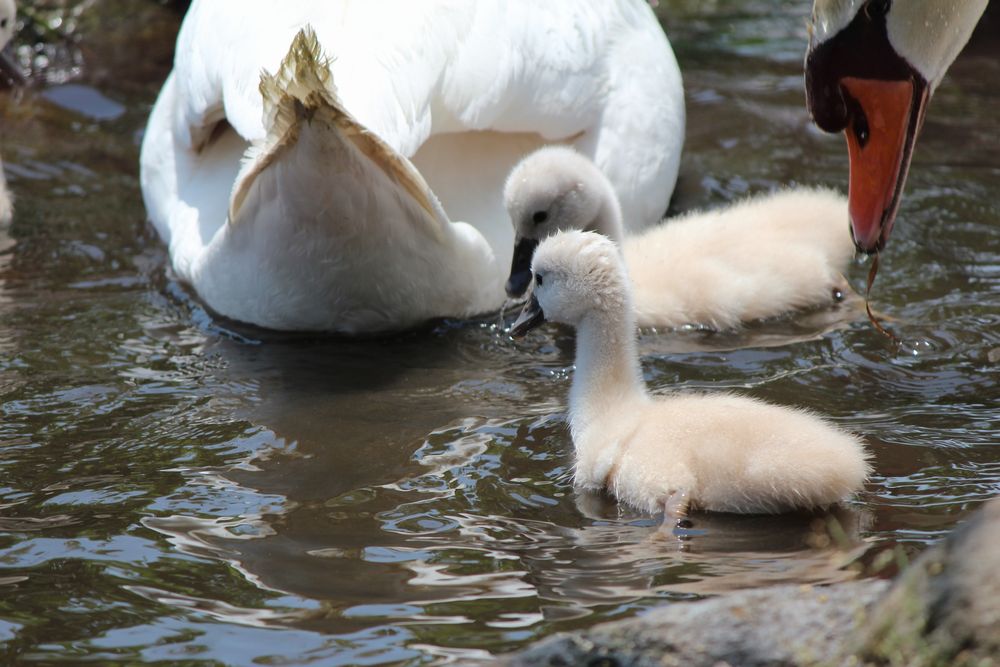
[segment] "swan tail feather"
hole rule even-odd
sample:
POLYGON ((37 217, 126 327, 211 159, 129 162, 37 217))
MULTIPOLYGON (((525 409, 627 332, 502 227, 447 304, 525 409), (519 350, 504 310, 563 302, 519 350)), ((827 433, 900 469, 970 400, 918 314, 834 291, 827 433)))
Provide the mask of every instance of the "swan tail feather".
POLYGON ((276 74, 262 72, 260 88, 264 104, 264 123, 268 130, 265 139, 250 146, 244 158, 244 168, 236 182, 230 202, 229 221, 234 221, 257 176, 275 162, 289 148, 295 145, 304 123, 324 122, 336 130, 337 134, 379 168, 389 181, 407 193, 426 214, 425 219, 431 232, 440 239, 444 239, 444 229, 449 220, 442 206, 422 176, 409 160, 360 123, 345 109, 338 96, 330 67, 332 60, 324 55, 316 34, 311 26, 306 26, 296 35, 276 74))

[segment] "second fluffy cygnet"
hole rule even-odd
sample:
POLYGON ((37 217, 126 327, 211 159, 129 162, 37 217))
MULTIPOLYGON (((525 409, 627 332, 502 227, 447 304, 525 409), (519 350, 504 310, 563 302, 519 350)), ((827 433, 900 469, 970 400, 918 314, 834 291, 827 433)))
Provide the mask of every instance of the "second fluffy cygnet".
POLYGON ((735 513, 775 513, 833 505, 861 488, 869 473, 868 456, 859 438, 811 413, 732 394, 675 394, 662 397, 650 397, 642 380, 635 342, 636 328, 626 270, 613 242, 593 232, 561 232, 542 242, 533 256, 534 291, 511 333, 517 337, 547 319, 576 327, 576 367, 569 399, 569 422, 576 452, 575 483, 586 490, 608 490, 622 502, 647 512, 665 511, 666 516, 680 517, 690 508, 735 513))
POLYGON ((748 199, 721 209, 694 213, 667 221, 640 234, 625 236, 619 202, 607 178, 588 158, 567 147, 549 146, 530 154, 511 171, 503 197, 515 231, 515 250, 506 291, 511 298, 523 295, 530 281, 530 261, 537 244, 555 232, 573 229, 600 232, 620 245, 632 281, 638 325, 673 328, 693 324, 720 330, 731 329, 752 321, 780 316, 799 309, 831 305, 849 288, 842 275, 855 251, 848 230, 847 201, 842 195, 826 190, 798 188, 748 199))

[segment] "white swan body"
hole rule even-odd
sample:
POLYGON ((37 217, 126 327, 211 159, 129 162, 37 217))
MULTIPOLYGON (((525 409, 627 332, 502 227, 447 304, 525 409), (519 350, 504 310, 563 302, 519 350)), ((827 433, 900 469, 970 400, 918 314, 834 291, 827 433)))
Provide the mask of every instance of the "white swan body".
POLYGON ((216 313, 271 329, 370 332, 406 328, 433 317, 470 315, 498 308, 512 239, 501 201, 502 182, 511 167, 526 153, 547 142, 566 142, 593 158, 609 176, 637 228, 655 222, 666 207, 676 176, 684 125, 681 79, 670 47, 649 7, 641 0, 480 0, 476 2, 372 0, 195 0, 179 35, 175 67, 153 110, 141 150, 142 186, 149 217, 169 247, 173 269, 216 313), (308 25, 316 37, 302 34, 289 52, 294 37, 308 25))
POLYGON ((847 232, 847 199, 833 191, 799 188, 758 196, 717 210, 691 213, 638 233, 627 235, 613 188, 589 159, 566 147, 547 147, 528 156, 512 171, 505 188, 505 202, 518 239, 507 292, 512 296, 522 295, 529 280, 530 249, 540 240, 561 230, 578 229, 598 232, 619 243, 631 281, 637 325, 670 328, 693 324, 720 330, 735 328, 746 322, 775 317, 798 309, 835 304, 835 294, 849 290, 843 274, 855 250, 847 232))
MULTIPOLYGON (((14 0, 0 0, 0 52, 4 49, 13 36, 16 25, 16 5, 14 0)), ((2 162, 0 160, 0 225, 5 225, 9 223, 13 215, 13 205, 12 198, 7 186, 3 171, 2 162)))
POLYGON ((859 489, 870 472, 866 453, 859 439, 810 413, 731 394, 649 396, 644 385, 636 352, 634 319, 625 268, 612 241, 594 232, 561 232, 543 241, 532 260, 536 288, 513 332, 521 334, 544 319, 569 324, 577 328, 577 358, 569 401, 569 422, 576 453, 575 484, 592 492, 606 488, 622 502, 644 511, 665 510, 668 515, 680 516, 689 508, 738 513, 772 513, 833 505, 859 489))

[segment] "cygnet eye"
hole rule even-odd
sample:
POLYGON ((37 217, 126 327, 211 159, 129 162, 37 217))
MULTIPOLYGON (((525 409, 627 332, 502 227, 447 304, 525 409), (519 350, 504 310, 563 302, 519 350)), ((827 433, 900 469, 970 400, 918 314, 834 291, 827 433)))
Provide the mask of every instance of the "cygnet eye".
POLYGON ((0 28, 6 28, 8 23, 8 19, 7 18, 3 18, 0 22, 0 28))
POLYGON ((867 18, 871 20, 885 16, 891 7, 891 0, 868 0, 863 7, 864 12, 867 18))
POLYGON ((537 286, 542 286, 543 282, 543 275, 539 273, 538 272, 535 276, 535 281, 537 286))
POLYGON ((535 224, 539 224, 545 222, 548 218, 548 213, 545 211, 538 211, 533 214, 532 219, 535 224))

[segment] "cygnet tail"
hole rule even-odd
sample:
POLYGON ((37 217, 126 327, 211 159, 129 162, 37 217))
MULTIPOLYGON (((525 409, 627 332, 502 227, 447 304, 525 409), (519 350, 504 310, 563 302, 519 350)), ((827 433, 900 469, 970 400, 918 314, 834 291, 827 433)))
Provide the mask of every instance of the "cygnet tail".
MULTIPOLYGON (((432 190, 410 161, 357 121, 343 106, 338 96, 330 66, 332 61, 324 55, 314 30, 307 25, 296 36, 276 75, 262 72, 260 88, 263 97, 264 123, 268 133, 265 139, 249 148, 244 158, 244 165, 234 187, 229 209, 229 222, 234 223, 257 177, 281 158, 298 140, 305 126, 318 129, 318 135, 341 151, 347 143, 381 172, 392 186, 399 189, 401 196, 411 198, 425 214, 424 219, 430 233, 439 238, 443 237, 448 218, 432 190)), ((324 164, 314 164, 313 169, 322 170, 324 164)))

